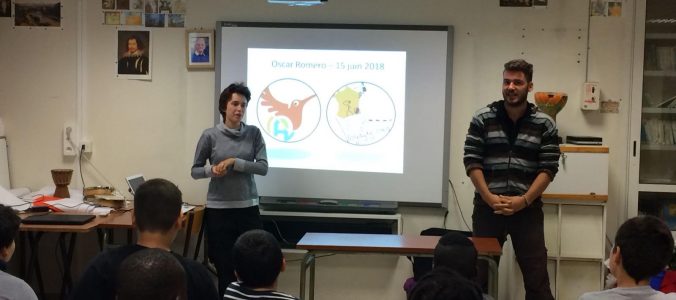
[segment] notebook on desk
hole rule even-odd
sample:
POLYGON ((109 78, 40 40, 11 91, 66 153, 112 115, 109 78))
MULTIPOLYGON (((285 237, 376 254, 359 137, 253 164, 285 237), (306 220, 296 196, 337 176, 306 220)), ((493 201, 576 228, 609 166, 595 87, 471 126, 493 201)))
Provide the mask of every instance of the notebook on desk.
POLYGON ((89 222, 96 217, 93 215, 71 214, 49 213, 51 214, 32 215, 22 219, 21 223, 28 224, 55 225, 80 225, 85 224, 89 222))

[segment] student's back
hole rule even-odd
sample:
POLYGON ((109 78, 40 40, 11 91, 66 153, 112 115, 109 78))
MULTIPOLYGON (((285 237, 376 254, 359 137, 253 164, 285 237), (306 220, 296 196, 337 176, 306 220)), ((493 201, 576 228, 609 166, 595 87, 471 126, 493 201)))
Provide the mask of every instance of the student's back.
MULTIPOLYGON (((119 267, 124 260, 129 256, 137 252, 148 248, 140 245, 135 244, 124 246, 110 250, 100 254, 95 258, 82 276, 76 287, 71 294, 71 299, 76 300, 87 300, 92 299, 111 300, 115 300, 115 291, 119 267)), ((207 270, 200 264, 192 260, 183 257, 172 252, 181 264, 186 272, 187 290, 188 299, 194 300, 211 299, 220 299, 217 294, 213 280, 207 270)))
MULTIPOLYGON (((152 179, 140 185, 135 194, 134 214, 138 235, 137 244, 125 246, 102 253, 95 258, 82 276, 71 295, 71 299, 78 300, 101 299, 113 299, 117 282, 116 278, 121 263, 130 255, 138 251, 148 248, 156 248, 169 251, 177 233, 181 226, 181 216, 182 194, 176 185, 164 179, 152 179)), ((201 300, 220 299, 213 281, 205 268, 194 261, 175 255, 185 270, 187 278, 188 300, 201 300)))

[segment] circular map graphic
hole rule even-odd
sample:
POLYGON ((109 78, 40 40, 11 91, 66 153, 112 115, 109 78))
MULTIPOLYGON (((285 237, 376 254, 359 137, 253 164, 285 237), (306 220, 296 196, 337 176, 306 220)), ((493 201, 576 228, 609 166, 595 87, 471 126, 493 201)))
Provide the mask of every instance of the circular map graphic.
POLYGON ((288 143, 300 141, 308 137, 318 126, 321 114, 321 106, 318 98, 315 92, 308 84, 296 79, 287 78, 274 81, 265 87, 259 96, 257 103, 257 116, 264 132, 277 141, 288 143))
POLYGON ((341 140, 349 144, 363 146, 374 144, 386 137, 392 129, 394 125, 396 117, 396 113, 393 100, 385 90, 375 84, 367 82, 353 82, 340 87, 332 96, 329 101, 327 109, 327 121, 334 134, 341 140))

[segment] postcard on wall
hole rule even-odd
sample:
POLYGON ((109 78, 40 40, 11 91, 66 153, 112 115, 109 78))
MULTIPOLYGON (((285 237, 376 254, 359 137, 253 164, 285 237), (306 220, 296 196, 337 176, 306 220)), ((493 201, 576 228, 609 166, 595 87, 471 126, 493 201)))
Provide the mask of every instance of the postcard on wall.
POLYGON ((186 60, 188 69, 214 69, 214 55, 212 51, 212 47, 215 43, 214 38, 214 32, 211 30, 188 30, 186 33, 186 60))
POLYGON ((116 9, 119 10, 129 10, 130 6, 129 5, 129 0, 116 0, 116 9))
POLYGON ((132 31, 126 30, 118 30, 117 55, 117 78, 150 80, 152 67, 152 47, 151 32, 148 30, 136 30, 132 31))
POLYGON ((145 4, 144 9, 145 13, 149 13, 147 14, 154 13, 158 13, 159 11, 159 5, 158 0, 145 0, 145 4))
POLYGON ((15 26, 55 27, 61 27, 61 0, 15 0, 15 26))
POLYGON ((0 0, 0 17, 11 17, 11 0, 0 0))
POLYGON ((609 1, 607 4, 608 9, 607 10, 607 16, 614 17, 620 17, 622 14, 622 2, 616 1, 609 1))
POLYGON ((187 0, 171 0, 170 3, 170 13, 177 14, 186 14, 187 10, 187 0))
POLYGON ((144 9, 144 1, 142 0, 130 0, 129 7, 130 10, 135 11, 143 11, 144 9))
POLYGON ((124 11, 126 12, 122 12, 122 24, 126 25, 137 26, 142 26, 143 24, 142 13, 140 12, 124 11))
POLYGON ((167 27, 180 28, 186 27, 185 26, 185 15, 183 14, 168 14, 167 17, 168 18, 167 23, 167 27))
POLYGON ((165 27, 165 14, 161 14, 157 13, 150 14, 146 13, 145 16, 145 27, 165 27))
POLYGON ((105 10, 111 10, 115 9, 115 0, 102 0, 102 9, 105 10))
POLYGON ((104 24, 107 25, 120 25, 120 12, 104 12, 104 24))

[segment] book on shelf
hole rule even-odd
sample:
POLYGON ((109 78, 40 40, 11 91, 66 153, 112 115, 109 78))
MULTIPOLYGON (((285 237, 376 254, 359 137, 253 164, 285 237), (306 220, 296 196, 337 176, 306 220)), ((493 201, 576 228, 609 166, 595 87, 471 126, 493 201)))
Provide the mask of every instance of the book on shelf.
POLYGON ((649 145, 676 145, 676 120, 662 119, 654 118, 650 118, 652 119, 645 120, 642 125, 642 139, 645 139, 645 143, 649 145))

